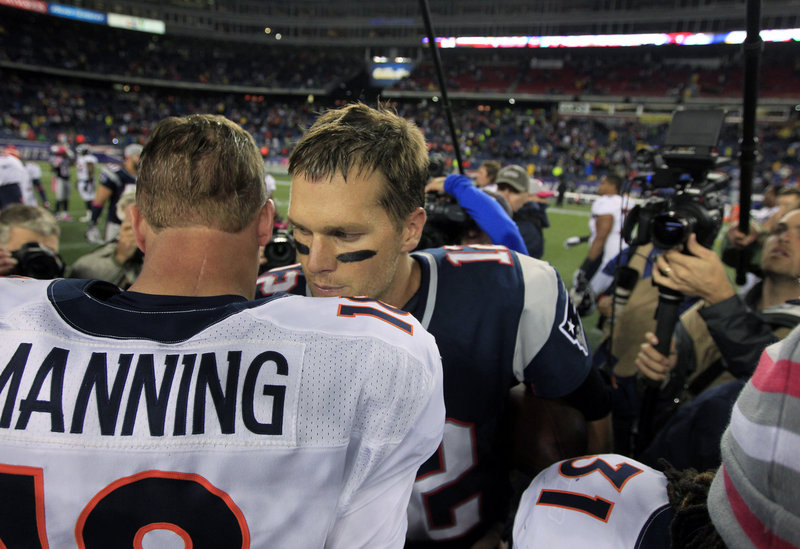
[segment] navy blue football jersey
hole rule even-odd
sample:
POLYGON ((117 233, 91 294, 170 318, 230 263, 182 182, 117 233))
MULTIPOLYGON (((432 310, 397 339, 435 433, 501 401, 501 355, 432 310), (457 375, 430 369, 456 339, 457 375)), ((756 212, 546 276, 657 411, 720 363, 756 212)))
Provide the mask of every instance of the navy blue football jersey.
MULTIPOLYGON (((438 451, 420 468, 410 502, 408 539, 414 542, 448 542, 464 547, 481 536, 494 521, 505 521, 508 511, 508 476, 498 445, 499 429, 508 392, 518 381, 529 383, 538 397, 553 398, 568 395, 584 381, 591 368, 590 354, 580 319, 554 266, 499 246, 445 246, 412 253, 423 271, 419 290, 403 309, 413 314, 436 339, 443 361, 445 406, 447 417, 443 441, 438 451)), ((259 277, 258 292, 265 296, 281 291, 310 296, 299 264, 270 271, 259 277)))
POLYGON ((117 215, 116 210, 116 205, 124 191, 129 187, 135 187, 136 183, 136 177, 129 172, 120 164, 109 164, 101 169, 99 180, 100 185, 107 187, 111 192, 111 197, 108 203, 107 221, 121 225, 121 221, 117 215))

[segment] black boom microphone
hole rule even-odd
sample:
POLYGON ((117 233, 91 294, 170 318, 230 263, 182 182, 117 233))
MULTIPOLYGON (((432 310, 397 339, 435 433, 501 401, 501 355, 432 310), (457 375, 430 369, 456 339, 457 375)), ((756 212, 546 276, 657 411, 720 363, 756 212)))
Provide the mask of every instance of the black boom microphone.
POLYGON ((427 34, 441 93, 443 105, 445 110, 455 154, 458 173, 463 174, 462 162, 459 144, 455 128, 451 107, 449 102, 445 80, 441 64, 440 55, 435 40, 435 36, 432 25, 429 8, 427 0, 419 0, 427 34))

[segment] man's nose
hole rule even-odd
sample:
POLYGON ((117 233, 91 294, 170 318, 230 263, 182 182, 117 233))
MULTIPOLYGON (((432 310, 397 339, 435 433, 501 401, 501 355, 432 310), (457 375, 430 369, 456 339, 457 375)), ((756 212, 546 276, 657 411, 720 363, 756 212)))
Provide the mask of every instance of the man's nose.
POLYGON ((316 273, 327 272, 335 270, 337 263, 334 246, 323 237, 314 237, 310 243, 309 250, 307 268, 312 272, 316 273))

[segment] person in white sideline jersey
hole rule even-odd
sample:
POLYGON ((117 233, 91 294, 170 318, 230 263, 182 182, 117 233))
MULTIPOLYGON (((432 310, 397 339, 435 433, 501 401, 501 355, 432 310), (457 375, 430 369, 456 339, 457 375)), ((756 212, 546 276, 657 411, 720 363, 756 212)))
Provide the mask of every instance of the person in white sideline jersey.
POLYGON ((405 539, 407 507, 416 471, 441 443, 444 421, 441 363, 435 341, 411 315, 366 298, 309 299, 298 295, 254 300, 259 252, 271 237, 274 205, 266 198, 262 160, 251 134, 222 116, 195 115, 161 121, 142 152, 135 207, 130 208, 136 240, 144 255, 142 272, 128 292, 98 280, 0 279, 0 503, 0 545, 7 547, 196 547, 401 548, 405 539))
POLYGON ((620 193, 623 181, 620 176, 610 173, 602 178, 597 189, 598 198, 592 203, 589 225, 590 232, 589 249, 585 258, 574 277, 571 292, 582 316, 590 314, 594 309, 594 296, 603 293, 613 283, 613 276, 603 272, 603 267, 620 253, 628 245, 620 238, 623 221, 623 199, 620 193), (585 294, 592 296, 581 304, 581 298, 585 294), (586 294, 588 289, 592 293, 586 294))

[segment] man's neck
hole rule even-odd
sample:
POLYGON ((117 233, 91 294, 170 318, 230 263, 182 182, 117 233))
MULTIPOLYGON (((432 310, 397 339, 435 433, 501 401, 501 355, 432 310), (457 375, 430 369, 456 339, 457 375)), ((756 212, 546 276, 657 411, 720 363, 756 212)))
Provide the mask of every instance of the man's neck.
POLYGON ((237 235, 204 228, 166 229, 148 243, 143 268, 136 281, 129 289, 138 292, 161 295, 200 296, 229 295, 240 295, 248 299, 254 299, 257 273, 257 250, 251 243, 237 235), (243 261, 250 256, 253 261, 243 261))
POLYGON ((789 300, 800 298, 800 285, 797 278, 793 277, 779 276, 773 276, 768 273, 764 280, 762 291, 760 309, 761 310, 784 303, 789 300))
POLYGON ((390 305, 397 308, 403 308, 418 290, 421 282, 421 268, 417 261, 408 254, 404 254, 399 261, 397 272, 394 281, 393 286, 384 296, 381 300, 390 305))

